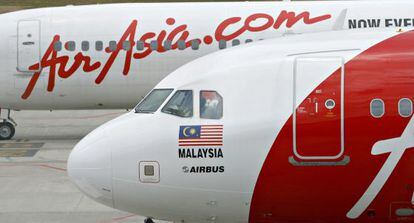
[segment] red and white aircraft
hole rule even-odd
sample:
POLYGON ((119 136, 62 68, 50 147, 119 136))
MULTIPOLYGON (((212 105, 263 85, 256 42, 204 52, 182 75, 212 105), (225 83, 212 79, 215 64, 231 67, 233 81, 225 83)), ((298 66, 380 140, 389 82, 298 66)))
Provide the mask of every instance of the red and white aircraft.
POLYGON ((414 222, 414 120, 413 116, 414 80, 414 31, 399 29, 352 30, 298 35, 264 41, 218 52, 196 60, 180 68, 165 78, 133 111, 103 125, 82 140, 71 153, 68 163, 69 175, 82 191, 95 200, 111 207, 146 216, 182 222, 414 222))
MULTIPOLYGON (((56 8, 34 9, 0 15, 0 108, 8 110, 35 109, 55 110, 60 109, 130 108, 163 78, 178 67, 199 57, 215 51, 248 42, 278 37, 291 34, 347 29, 390 27, 412 27, 414 2, 407 1, 384 1, 368 2, 362 1, 328 2, 255 2, 212 3, 119 4, 113 5, 71 6, 56 8)), ((12 121, 9 115, 0 126, 0 139, 7 139, 13 137, 14 127, 7 121, 12 121)))

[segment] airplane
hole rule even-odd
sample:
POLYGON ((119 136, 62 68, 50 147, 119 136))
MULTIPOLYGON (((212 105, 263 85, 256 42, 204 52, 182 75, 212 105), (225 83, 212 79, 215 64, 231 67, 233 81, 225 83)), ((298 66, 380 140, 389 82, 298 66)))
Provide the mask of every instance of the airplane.
POLYGON ((25 10, 0 15, 0 109, 3 121, 0 125, 0 140, 9 139, 14 136, 16 123, 9 114, 11 110, 104 109, 131 108, 168 74, 188 62, 210 53, 242 44, 267 39, 305 33, 335 30, 394 27, 413 27, 414 21, 412 14, 414 2, 405 0, 368 2, 363 1, 301 2, 166 3, 111 4, 107 5, 73 6, 25 10))
POLYGON ((82 139, 72 151, 68 160, 68 174, 81 191, 98 202, 117 209, 149 217, 147 222, 157 219, 178 222, 367 222, 414 222, 414 118, 413 113, 414 87, 414 30, 398 28, 351 30, 334 31, 296 35, 262 41, 210 54, 184 65, 163 79, 132 111, 104 124, 82 139))

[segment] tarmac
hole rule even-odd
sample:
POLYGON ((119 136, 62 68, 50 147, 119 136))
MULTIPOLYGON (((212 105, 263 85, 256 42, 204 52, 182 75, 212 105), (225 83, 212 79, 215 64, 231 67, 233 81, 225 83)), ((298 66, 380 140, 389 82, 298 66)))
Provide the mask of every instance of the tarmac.
POLYGON ((0 141, 0 223, 71 223, 75 222, 84 223, 123 223, 132 222, 136 223, 144 221, 144 217, 116 210, 97 203, 82 194, 69 179, 66 172, 66 161, 72 149, 79 140, 99 125, 126 112, 125 110, 110 110, 92 111, 27 111, 13 112, 12 116, 18 124, 14 139, 9 141, 0 141))

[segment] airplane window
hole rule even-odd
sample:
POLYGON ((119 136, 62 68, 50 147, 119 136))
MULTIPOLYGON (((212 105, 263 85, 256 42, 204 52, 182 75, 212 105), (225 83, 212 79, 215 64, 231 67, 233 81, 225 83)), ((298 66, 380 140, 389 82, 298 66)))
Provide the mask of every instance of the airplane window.
POLYGON ((191 46, 193 50, 198 50, 199 48, 200 42, 197 40, 192 40, 191 42, 191 46))
POLYGON ((58 52, 62 50, 62 42, 58 41, 54 43, 54 50, 58 52))
POLYGON ((221 119, 223 115, 223 101, 222 96, 215 91, 201 91, 200 94, 200 118, 209 119, 221 119))
POLYGON ((81 45, 82 51, 88 51, 89 49, 89 42, 87 41, 82 41, 81 45))
POLYGON ((225 40, 220 40, 219 43, 219 49, 225 49, 227 46, 227 44, 225 40))
POLYGON ((171 50, 172 44, 173 43, 169 40, 165 40, 167 41, 164 41, 164 49, 167 50, 171 50))
POLYGON ((412 102, 411 100, 407 98, 404 98, 400 100, 398 104, 399 107, 398 108, 399 114, 403 117, 410 117, 413 113, 413 107, 412 102))
POLYGON ((154 176, 155 174, 154 166, 150 165, 145 165, 144 168, 144 172, 145 176, 154 176))
POLYGON ((135 110, 136 113, 152 113, 158 110, 158 109, 161 105, 171 93, 174 89, 154 89, 151 93, 146 96, 136 107, 135 110))
POLYGON ((178 43, 178 49, 180 50, 184 50, 186 48, 186 44, 185 41, 181 40, 179 40, 178 43))
POLYGON ((150 42, 150 46, 151 50, 157 50, 158 48, 158 41, 156 40, 154 40, 150 42))
POLYGON ((247 39, 246 38, 245 43, 250 43, 254 41, 251 39, 247 39))
POLYGON ((137 50, 140 51, 144 50, 144 42, 140 40, 141 41, 137 41, 137 50))
POLYGON ((109 49, 112 53, 113 52, 117 50, 117 42, 115 41, 110 41, 109 44, 109 49))
POLYGON ((373 99, 371 102, 370 107, 371 115, 376 118, 379 118, 383 116, 385 112, 385 106, 383 100, 379 99, 373 99))
POLYGON ((234 39, 232 42, 232 46, 235 46, 240 45, 240 40, 238 39, 234 39))
POLYGON ((123 48, 126 52, 127 51, 131 50, 132 46, 131 41, 124 41, 123 44, 123 48))
POLYGON ((75 51, 76 47, 76 43, 73 41, 68 41, 65 46, 66 50, 71 51, 75 51))
POLYGON ((170 100, 164 107, 162 110, 162 112, 169 114, 178 116, 183 117, 192 117, 193 113, 193 92, 190 90, 180 90, 175 93, 170 100))
POLYGON ((101 41, 96 41, 95 43, 95 47, 96 51, 102 51, 103 49, 103 42, 101 41))

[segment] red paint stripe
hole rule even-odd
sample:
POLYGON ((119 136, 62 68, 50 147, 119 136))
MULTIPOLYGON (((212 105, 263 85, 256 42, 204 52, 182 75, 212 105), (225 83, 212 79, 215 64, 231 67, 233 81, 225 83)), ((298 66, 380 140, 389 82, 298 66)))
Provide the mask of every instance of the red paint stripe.
POLYGON ((132 217, 137 216, 135 214, 131 214, 129 215, 124 216, 115 218, 111 219, 114 221, 118 221, 126 219, 132 217))
POLYGON ((40 164, 36 166, 38 166, 48 168, 57 170, 62 171, 67 171, 67 169, 63 168, 56 167, 45 164, 40 164))
POLYGON ((205 137, 201 137, 201 139, 218 139, 222 140, 224 138, 222 137, 217 137, 203 136, 205 137))
POLYGON ((194 146, 223 146, 223 144, 179 144, 179 146, 183 147, 194 146))
POLYGON ((123 216, 119 217, 116 217, 108 220, 98 221, 101 223, 111 223, 120 222, 126 219, 131 218, 136 216, 138 216, 134 214, 131 214, 123 216))
POLYGON ((46 164, 0 164, 0 166, 5 167, 22 167, 20 166, 27 167, 43 167, 56 170, 63 171, 67 171, 67 169, 63 168, 61 168, 53 166, 46 164))

